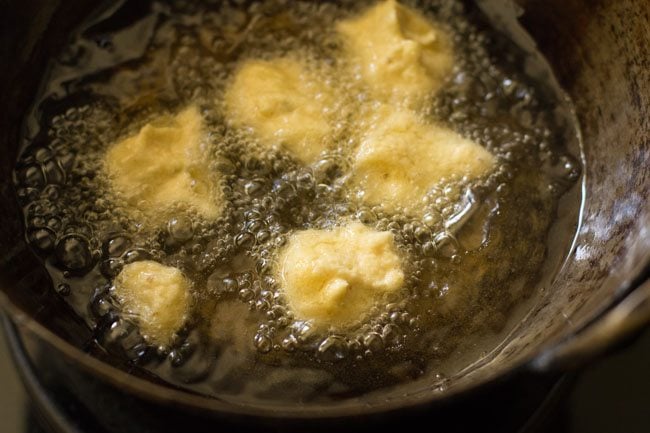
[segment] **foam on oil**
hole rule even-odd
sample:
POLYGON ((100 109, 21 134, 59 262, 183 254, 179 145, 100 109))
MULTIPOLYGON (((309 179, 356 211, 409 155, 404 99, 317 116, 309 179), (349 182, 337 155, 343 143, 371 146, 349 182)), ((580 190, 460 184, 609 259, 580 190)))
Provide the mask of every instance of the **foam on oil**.
MULTIPOLYGON (((440 384, 497 346, 509 330, 515 310, 529 309, 550 261, 571 242, 549 248, 548 232, 555 225, 573 225, 555 219, 558 202, 581 174, 577 159, 568 151, 577 132, 567 108, 546 83, 526 75, 522 67, 531 57, 488 27, 477 11, 454 1, 410 2, 420 11, 448 28, 455 43, 456 65, 444 88, 431 101, 427 116, 480 143, 496 156, 499 165, 491 175, 473 182, 448 178, 429 193, 423 217, 392 214, 356 201, 346 182, 350 150, 356 144, 354 114, 365 109, 368 95, 348 75, 340 54, 341 46, 332 24, 366 7, 368 2, 319 3, 265 0, 260 2, 197 3, 180 1, 152 4, 150 12, 128 23, 113 23, 113 10, 83 28, 61 56, 53 61, 51 73, 27 134, 27 144, 16 165, 16 193, 24 208, 26 236, 49 270, 56 291, 85 319, 104 348, 176 385, 206 394, 241 401, 331 401, 426 377, 440 384), (390 303, 377 306, 365 323, 348 333, 318 333, 306 322, 297 321, 285 305, 271 269, 277 253, 293 231, 309 228, 327 228, 347 219, 357 219, 378 230, 390 230, 408 264, 407 288, 390 303), (226 208, 218 221, 206 222, 180 210, 161 231, 147 228, 111 194, 100 167, 108 145, 132 134, 159 114, 175 112, 190 104, 198 105, 206 122, 214 169, 223 175, 226 208), (284 55, 298 56, 308 63, 323 64, 338 73, 321 76, 341 91, 332 147, 317 163, 306 167, 281 150, 263 147, 249 131, 228 124, 221 101, 236 67, 249 58, 269 59, 284 55), (194 283, 194 317, 169 347, 150 347, 139 333, 136 318, 125 317, 111 293, 112 280, 126 263, 149 258, 180 268, 194 283)), ((566 203, 578 208, 578 197, 566 203)))

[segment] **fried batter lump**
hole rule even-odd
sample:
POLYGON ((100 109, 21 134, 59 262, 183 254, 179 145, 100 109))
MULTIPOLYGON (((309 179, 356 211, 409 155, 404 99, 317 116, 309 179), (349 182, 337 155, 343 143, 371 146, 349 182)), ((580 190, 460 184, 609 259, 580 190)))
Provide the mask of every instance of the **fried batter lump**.
POLYGON ((471 180, 487 174, 495 167, 495 157, 480 145, 441 125, 424 123, 414 111, 383 105, 374 111, 364 123, 367 127, 361 135, 360 142, 353 160, 351 180, 352 190, 363 202, 371 206, 378 205, 390 212, 395 212, 399 209, 409 214, 416 215, 424 209, 426 194, 444 179, 448 180, 465 177, 471 180))
POLYGON ((413 107, 421 104, 427 96, 438 90, 453 67, 454 59, 452 42, 448 34, 416 11, 404 6, 393 0, 386 0, 370 8, 358 16, 338 23, 337 29, 343 41, 344 50, 349 62, 371 91, 373 97, 385 102, 413 107))
POLYGON ((138 261, 124 266, 123 270, 117 276, 114 283, 114 294, 122 306, 124 313, 135 318, 142 334, 150 343, 168 346, 175 332, 179 330, 186 321, 190 304, 190 282, 179 269, 163 265, 154 261, 138 261))
POLYGON ((279 145, 303 163, 309 164, 315 162, 323 151, 328 150, 332 129, 330 120, 335 100, 333 90, 319 73, 297 60, 286 58, 278 58, 271 60, 249 60, 243 63, 237 71, 225 96, 227 115, 234 125, 251 129, 263 145, 271 147, 279 145))
POLYGON ((290 309, 298 319, 308 321, 322 329, 345 329, 360 323, 368 314, 371 308, 388 295, 402 288, 404 281, 402 262, 397 250, 392 233, 375 231, 358 222, 353 222, 328 230, 305 230, 294 233, 279 255, 276 272, 283 294, 290 309))
POLYGON ((192 106, 174 116, 162 116, 147 124, 138 133, 111 146, 105 156, 104 167, 110 185, 115 194, 125 202, 128 210, 136 210, 142 213, 149 224, 155 226, 162 224, 179 209, 191 210, 206 219, 211 220, 219 216, 223 202, 223 196, 219 184, 218 173, 210 168, 210 154, 206 144, 202 117, 198 109, 192 106))

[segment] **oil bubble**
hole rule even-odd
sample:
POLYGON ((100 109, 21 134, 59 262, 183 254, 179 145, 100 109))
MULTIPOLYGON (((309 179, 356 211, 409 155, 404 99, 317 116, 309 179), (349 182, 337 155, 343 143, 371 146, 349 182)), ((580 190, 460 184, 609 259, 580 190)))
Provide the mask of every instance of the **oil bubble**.
POLYGON ((57 243, 55 252, 58 262, 64 270, 73 271, 81 271, 87 269, 92 265, 93 259, 87 239, 78 234, 72 234, 62 237, 57 243))
POLYGON ((115 236, 110 239, 106 242, 104 247, 105 253, 110 257, 119 257, 123 255, 128 249, 131 245, 131 241, 128 237, 122 236, 115 236))
POLYGON ((45 228, 30 231, 27 235, 28 240, 30 244, 41 252, 46 253, 50 251, 54 248, 56 240, 56 235, 52 230, 45 228))
POLYGON ((62 296, 67 296, 70 294, 71 290, 70 285, 65 283, 61 283, 56 286, 56 292, 62 296))
POLYGON ((273 343, 271 339, 266 335, 262 334, 258 334, 255 336, 254 343, 256 348, 260 353, 265 354, 271 351, 273 347, 273 343))
POLYGON ((122 269, 124 264, 122 260, 118 258, 110 258, 105 260, 100 263, 100 270, 104 276, 111 279, 115 277, 119 274, 122 269))
POLYGON ((373 353, 378 353, 383 350, 384 344, 383 340, 380 334, 376 332, 370 332, 363 337, 363 343, 365 347, 373 353))
POLYGON ((188 240, 192 238, 194 232, 192 222, 189 218, 181 216, 171 218, 168 224, 168 229, 169 233, 172 237, 178 241, 183 242, 188 240))
POLYGON ((344 338, 340 336, 328 336, 318 347, 318 353, 321 359, 325 361, 332 362, 340 361, 346 358, 348 354, 348 346, 344 338))
POLYGON ((42 170, 40 166, 36 165, 31 165, 19 171, 19 176, 22 183, 26 186, 35 188, 39 188, 45 186, 45 177, 42 170))

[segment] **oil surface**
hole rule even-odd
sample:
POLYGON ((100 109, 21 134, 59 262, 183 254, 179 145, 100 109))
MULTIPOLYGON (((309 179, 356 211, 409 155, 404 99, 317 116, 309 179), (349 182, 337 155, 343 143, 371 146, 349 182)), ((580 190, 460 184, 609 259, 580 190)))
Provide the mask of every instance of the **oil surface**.
POLYGON ((106 350, 178 386, 234 401, 332 401, 426 377, 443 389, 447 380, 495 348, 534 300, 559 258, 568 251, 570 233, 558 244, 549 243, 548 232, 557 225, 571 227, 572 221, 557 221, 557 204, 579 208, 579 196, 567 201, 565 194, 581 175, 575 147, 578 133, 568 106, 549 82, 525 73, 535 59, 489 27, 479 11, 458 1, 407 2, 453 34, 457 64, 442 90, 430 102, 426 115, 486 147, 497 159, 497 169, 485 179, 448 179, 430 192, 423 217, 392 214, 359 203, 348 184, 349 154, 357 140, 353 114, 367 109, 367 94, 344 72, 351 69, 341 61, 341 45, 332 24, 366 7, 370 2, 319 3, 269 0, 258 2, 153 2, 145 7, 124 4, 107 11, 82 27, 52 66, 39 101, 29 121, 25 147, 16 165, 16 193, 24 209, 26 236, 52 277, 53 287, 84 318, 106 350), (318 333, 306 322, 295 320, 286 306, 272 271, 275 255, 293 231, 308 228, 327 228, 353 218, 378 230, 391 230, 408 265, 406 288, 387 305, 378 305, 364 324, 348 333, 318 333), (210 223, 180 210, 161 231, 146 227, 111 194, 100 164, 108 146, 129 135, 160 114, 174 113, 191 104, 199 105, 208 128, 214 169, 223 175, 226 209, 218 220, 210 223), (268 59, 288 54, 339 72, 322 76, 340 90, 340 112, 352 114, 337 124, 332 150, 313 166, 304 166, 281 150, 268 150, 247 131, 227 124, 222 100, 233 71, 244 59, 268 59), (112 281, 126 263, 149 258, 181 269, 193 282, 193 317, 169 347, 151 347, 137 329, 137 318, 125 316, 111 293, 112 281))

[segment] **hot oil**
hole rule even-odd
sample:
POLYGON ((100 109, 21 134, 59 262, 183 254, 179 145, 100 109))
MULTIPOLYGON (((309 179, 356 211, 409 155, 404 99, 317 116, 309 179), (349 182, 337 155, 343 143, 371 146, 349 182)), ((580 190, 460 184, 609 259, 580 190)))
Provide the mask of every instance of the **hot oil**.
POLYGON ((552 277, 558 259, 568 251, 571 235, 563 232, 561 245, 549 244, 549 234, 575 227, 575 212, 561 209, 564 220, 556 218, 559 199, 572 210, 581 204, 574 185, 581 173, 574 141, 578 134, 567 103, 551 90, 551 83, 526 74, 522 65, 530 63, 532 57, 486 26, 479 12, 459 2, 442 0, 413 5, 453 33, 457 65, 443 89, 431 101, 427 116, 482 144, 497 157, 498 166, 490 176, 474 181, 448 178, 431 192, 423 215, 393 214, 358 203, 346 180, 350 151, 355 145, 355 113, 366 109, 368 96, 348 73, 332 23, 366 7, 365 2, 318 3, 271 1, 214 4, 189 2, 153 3, 150 12, 125 23, 116 22, 114 9, 85 26, 53 66, 40 103, 30 120, 25 149, 16 166, 16 192, 24 208, 27 238, 48 269, 55 288, 95 330, 97 341, 108 351, 160 376, 169 382, 209 395, 240 401, 331 401, 423 378, 444 388, 450 378, 497 347, 552 277), (407 266, 407 287, 386 305, 378 305, 363 324, 347 333, 323 333, 294 318, 284 302, 273 273, 274 257, 293 231, 310 228, 327 228, 354 218, 375 229, 392 231, 407 266), (181 210, 161 230, 152 230, 113 196, 102 173, 102 158, 109 145, 130 135, 159 114, 176 112, 189 104, 198 104, 208 127, 213 169, 222 174, 227 205, 220 219, 210 223, 181 210), (233 72, 246 58, 269 59, 284 55, 297 56, 312 65, 324 65, 321 78, 340 90, 332 149, 321 160, 308 168, 280 149, 266 149, 247 131, 228 124, 221 101, 233 72), (137 318, 125 316, 111 294, 112 281, 126 263, 149 258, 181 269, 193 282, 194 307, 191 320, 169 347, 151 347, 137 329, 137 318))

